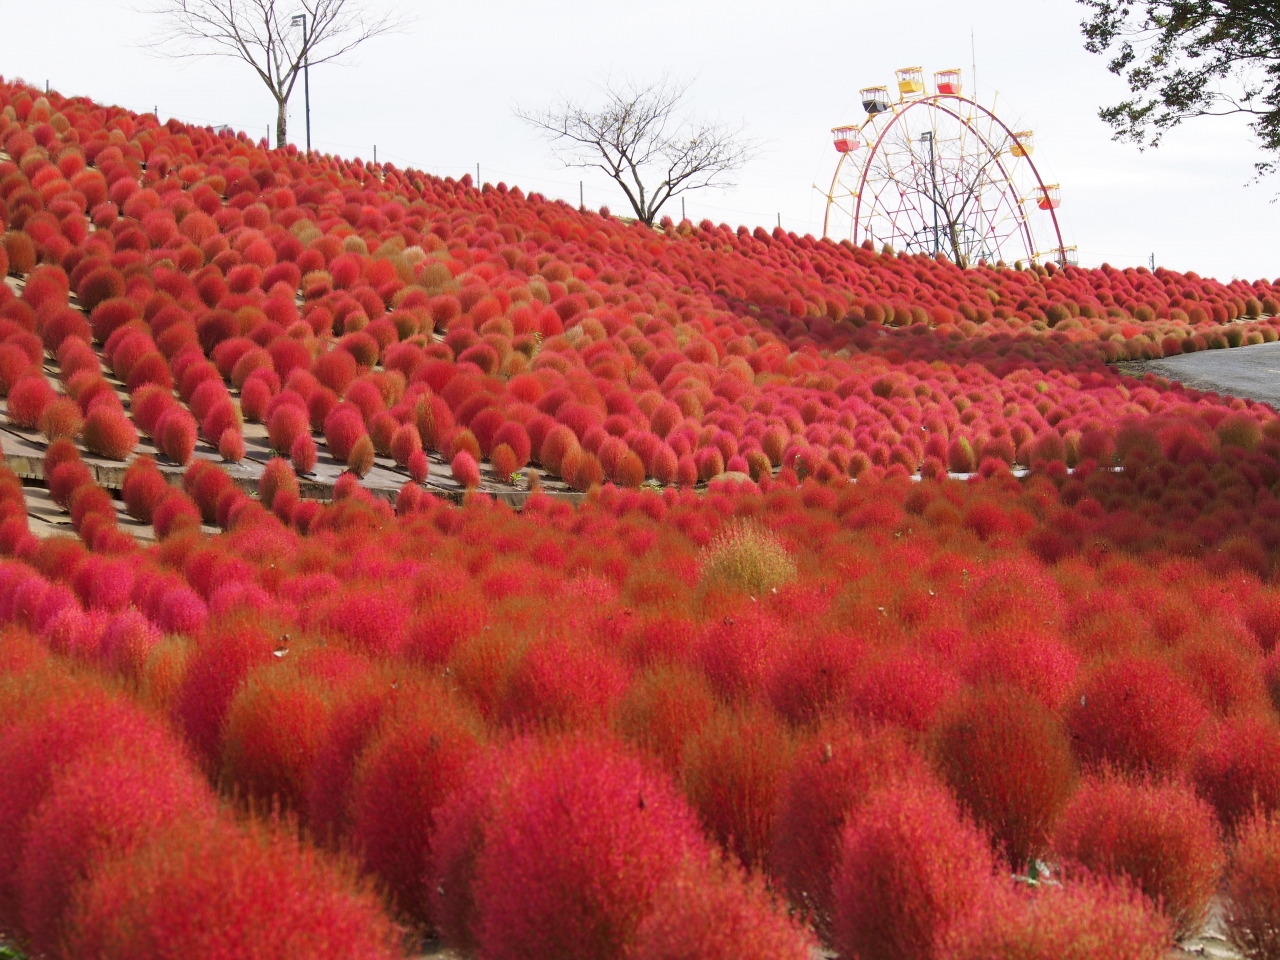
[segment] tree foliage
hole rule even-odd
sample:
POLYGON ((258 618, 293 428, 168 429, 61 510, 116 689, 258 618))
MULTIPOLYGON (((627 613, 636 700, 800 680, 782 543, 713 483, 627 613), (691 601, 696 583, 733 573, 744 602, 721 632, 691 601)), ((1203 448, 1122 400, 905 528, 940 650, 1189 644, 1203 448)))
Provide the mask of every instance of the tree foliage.
MULTIPOLYGON (((1165 133, 1191 118, 1240 114, 1252 118, 1251 127, 1267 153, 1280 155, 1280 1, 1262 0, 1080 0, 1092 12, 1082 25, 1088 51, 1109 56, 1108 70, 1126 80, 1133 97, 1100 110, 1100 117, 1114 128, 1116 139, 1132 141, 1140 146, 1157 146, 1165 133)), ((1276 159, 1257 163, 1259 174, 1275 171, 1276 159)))
POLYGON ((620 186, 638 218, 651 226, 664 204, 677 195, 696 189, 733 187, 731 175, 754 155, 755 145, 743 137, 741 128, 693 118, 681 113, 690 83, 664 78, 656 82, 642 85, 629 80, 604 87, 604 104, 594 108, 579 100, 569 100, 541 110, 516 109, 517 115, 552 140, 557 156, 566 166, 600 169, 620 186))

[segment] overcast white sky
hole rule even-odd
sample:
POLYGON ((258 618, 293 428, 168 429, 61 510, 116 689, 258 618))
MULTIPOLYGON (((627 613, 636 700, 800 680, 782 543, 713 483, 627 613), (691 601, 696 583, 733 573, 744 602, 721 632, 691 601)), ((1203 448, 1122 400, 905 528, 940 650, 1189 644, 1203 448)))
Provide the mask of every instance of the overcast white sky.
MULTIPOLYGON (((765 145, 732 190, 688 195, 688 216, 751 225, 781 223, 796 232, 820 234, 824 201, 812 184, 830 182, 836 159, 828 130, 836 123, 863 116, 856 99, 859 86, 891 82, 894 67, 922 63, 927 71, 962 65, 970 93, 970 31, 977 54, 977 95, 1015 128, 1033 127, 1044 179, 1063 184, 1062 216, 1084 264, 1138 265, 1154 253, 1158 264, 1225 278, 1279 276, 1280 178, 1248 186, 1258 152, 1242 119, 1197 120, 1148 153, 1112 141, 1096 109, 1121 97, 1124 85, 1082 48, 1078 24, 1084 9, 1070 0, 775 2, 708 0, 543 0, 537 3, 484 0, 446 4, 400 0, 419 19, 403 34, 373 40, 351 57, 351 65, 317 67, 311 75, 313 144, 322 150, 369 158, 377 143, 379 158, 457 177, 480 164, 482 177, 575 200, 583 178, 587 204, 623 212, 626 201, 602 174, 563 169, 552 160, 546 144, 512 115, 516 103, 535 107, 569 93, 588 92, 612 73, 644 80, 667 74, 696 78, 690 96, 698 113, 741 123, 765 145)), ((137 45, 156 25, 139 7, 150 0, 0 0, 0 73, 140 110, 202 123, 229 123, 262 136, 275 115, 272 99, 248 66, 225 58, 175 62, 155 57, 137 45)), ((291 140, 305 141, 301 83, 291 103, 291 140)))

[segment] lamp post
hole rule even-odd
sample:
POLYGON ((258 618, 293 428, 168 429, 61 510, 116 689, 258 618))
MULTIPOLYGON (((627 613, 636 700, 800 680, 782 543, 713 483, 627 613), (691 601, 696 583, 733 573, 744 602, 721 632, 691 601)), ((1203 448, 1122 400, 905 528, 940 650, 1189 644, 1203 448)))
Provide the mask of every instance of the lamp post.
POLYGON ((307 15, 303 13, 292 16, 291 25, 296 26, 301 26, 303 32, 304 50, 304 86, 306 121, 307 147, 308 155, 311 151, 311 135, 309 89, 309 38, 307 32, 307 15))
POLYGON ((939 216, 934 137, 932 131, 925 131, 921 136, 921 140, 928 143, 929 149, 929 166, 931 185, 931 192, 930 197, 933 208, 934 222, 934 256, 940 252, 939 216))

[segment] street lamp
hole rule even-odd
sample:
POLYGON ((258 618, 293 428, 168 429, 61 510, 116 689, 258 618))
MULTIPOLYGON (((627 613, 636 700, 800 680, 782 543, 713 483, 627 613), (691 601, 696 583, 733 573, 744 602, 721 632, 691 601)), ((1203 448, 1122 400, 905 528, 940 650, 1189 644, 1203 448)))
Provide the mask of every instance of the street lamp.
POLYGON ((922 134, 920 139, 929 145, 929 167, 931 183, 931 192, 930 197, 933 208, 934 220, 934 253, 935 257, 940 251, 939 211, 936 169, 934 136, 932 131, 927 131, 922 134))
POLYGON ((311 135, 309 89, 309 40, 307 32, 307 15, 303 13, 292 16, 291 26, 300 26, 303 32, 304 52, 304 85, 306 118, 307 152, 311 153, 311 135))

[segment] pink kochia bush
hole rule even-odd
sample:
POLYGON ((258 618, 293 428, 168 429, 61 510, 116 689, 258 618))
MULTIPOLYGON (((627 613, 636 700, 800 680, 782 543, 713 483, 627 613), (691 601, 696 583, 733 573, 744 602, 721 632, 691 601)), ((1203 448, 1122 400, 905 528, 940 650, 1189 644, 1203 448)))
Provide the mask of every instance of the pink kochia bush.
POLYGON ((342 955, 387 959, 404 955, 399 932, 366 888, 346 869, 301 846, 281 825, 241 824, 219 814, 214 797, 178 741, 142 709, 91 680, 31 654, 29 635, 9 627, 0 636, 0 768, 18 780, 0 802, 5 872, 0 880, 0 924, 44 955, 74 957, 322 957, 337 949, 342 955))
POLYGON ((348 805, 352 837, 367 866, 386 883, 395 902, 404 913, 426 919, 433 891, 429 888, 426 865, 430 864, 435 827, 434 812, 463 781, 470 764, 479 756, 480 742, 476 723, 439 691, 426 689, 404 699, 384 720, 379 734, 361 754, 353 775, 348 805))
POLYGON ((519 739, 477 772, 479 787, 459 790, 438 814, 433 874, 441 891, 436 921, 457 940, 474 942, 480 955, 492 958, 622 958, 635 942, 638 928, 689 858, 706 858, 707 852, 693 816, 670 783, 607 741, 569 740, 544 744, 519 739))

